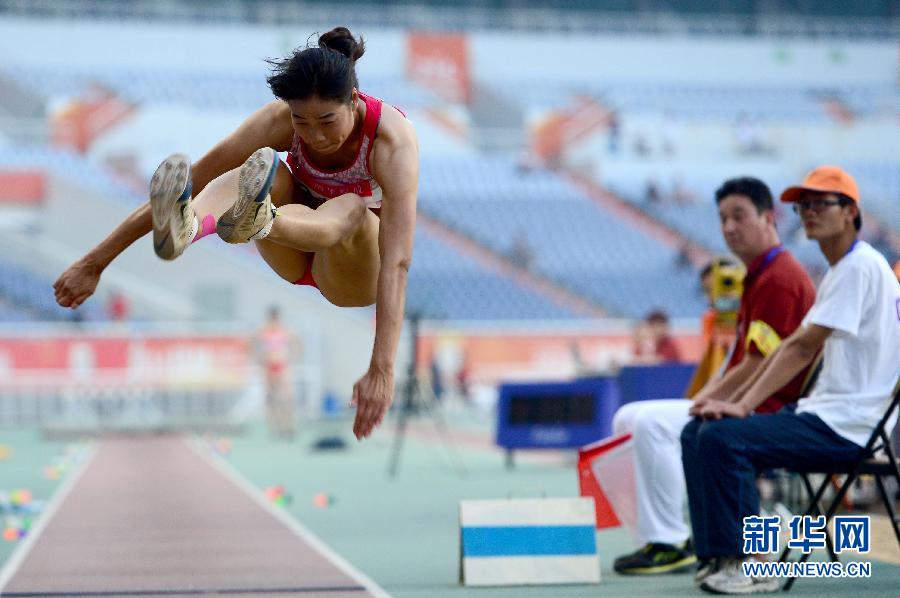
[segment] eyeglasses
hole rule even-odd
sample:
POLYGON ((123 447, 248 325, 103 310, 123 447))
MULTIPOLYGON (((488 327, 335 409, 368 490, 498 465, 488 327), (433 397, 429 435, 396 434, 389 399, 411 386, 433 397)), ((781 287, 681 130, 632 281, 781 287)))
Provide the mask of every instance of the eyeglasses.
POLYGON ((841 205, 844 203, 840 200, 835 200, 816 199, 810 200, 799 201, 793 204, 793 211, 798 214, 810 209, 817 213, 821 213, 830 206, 841 205))

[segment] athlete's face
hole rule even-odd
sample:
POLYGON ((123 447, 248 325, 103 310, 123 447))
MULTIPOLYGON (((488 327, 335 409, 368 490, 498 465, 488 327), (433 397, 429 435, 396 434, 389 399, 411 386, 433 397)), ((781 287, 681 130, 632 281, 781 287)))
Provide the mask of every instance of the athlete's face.
POLYGON ((770 238, 771 228, 774 224, 774 216, 771 210, 765 210, 760 214, 750 198, 742 194, 731 194, 722 199, 718 206, 722 233, 727 245, 731 251, 746 261, 752 259, 767 249, 770 238))
POLYGON ((355 115, 358 102, 358 93, 353 90, 350 102, 346 103, 322 99, 315 96, 302 100, 291 100, 287 102, 291 109, 292 117, 292 123, 294 130, 306 146, 321 154, 329 154, 337 152, 352 134, 356 121, 355 115))

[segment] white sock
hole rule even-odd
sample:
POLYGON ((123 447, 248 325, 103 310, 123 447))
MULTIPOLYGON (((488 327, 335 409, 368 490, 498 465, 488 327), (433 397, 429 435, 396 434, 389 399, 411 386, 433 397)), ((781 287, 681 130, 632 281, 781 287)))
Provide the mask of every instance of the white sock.
POLYGON ((277 210, 273 205, 272 210, 272 217, 266 225, 259 231, 253 235, 248 238, 254 240, 259 240, 264 238, 268 236, 272 230, 277 214, 277 210))
POLYGON ((193 241, 199 231, 199 223, 198 219, 195 214, 192 220, 191 230, 189 238, 190 239, 189 243, 193 241))

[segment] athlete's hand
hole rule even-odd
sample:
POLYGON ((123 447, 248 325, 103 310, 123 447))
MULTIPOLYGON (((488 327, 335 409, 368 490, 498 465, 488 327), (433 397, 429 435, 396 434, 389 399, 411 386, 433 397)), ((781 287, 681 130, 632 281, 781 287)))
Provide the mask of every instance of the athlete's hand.
POLYGON ((62 273, 53 285, 56 300, 59 305, 63 307, 77 308, 94 293, 103 270, 87 257, 83 257, 72 264, 62 273))
POLYGON ((354 434, 358 440, 368 437, 377 426, 381 423, 393 400, 394 390, 393 370, 385 371, 371 366, 365 375, 354 385, 351 405, 356 407, 357 411, 353 427, 354 434))

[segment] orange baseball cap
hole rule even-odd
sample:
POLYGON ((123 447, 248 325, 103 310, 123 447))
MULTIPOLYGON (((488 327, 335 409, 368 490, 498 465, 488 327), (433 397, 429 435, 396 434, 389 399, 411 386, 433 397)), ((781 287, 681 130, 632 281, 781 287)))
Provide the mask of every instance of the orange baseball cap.
POLYGON ((858 204, 860 200, 857 183, 853 177, 841 168, 834 166, 820 166, 809 173, 799 186, 793 186, 788 188, 782 193, 780 198, 782 202, 797 202, 803 193, 810 191, 824 193, 837 193, 845 195, 858 204))

